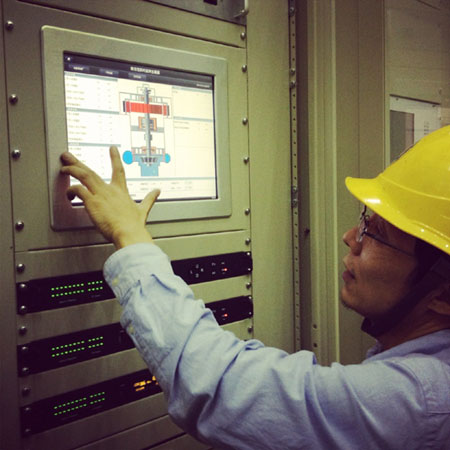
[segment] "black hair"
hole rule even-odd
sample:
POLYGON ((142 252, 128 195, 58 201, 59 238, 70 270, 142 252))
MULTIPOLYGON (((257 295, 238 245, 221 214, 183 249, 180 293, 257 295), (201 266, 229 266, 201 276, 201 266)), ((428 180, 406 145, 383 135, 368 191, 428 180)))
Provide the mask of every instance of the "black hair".
POLYGON ((415 254, 418 260, 418 266, 414 278, 414 284, 420 281, 438 259, 441 257, 448 259, 450 258, 447 254, 438 248, 422 240, 417 238, 415 246, 415 254))

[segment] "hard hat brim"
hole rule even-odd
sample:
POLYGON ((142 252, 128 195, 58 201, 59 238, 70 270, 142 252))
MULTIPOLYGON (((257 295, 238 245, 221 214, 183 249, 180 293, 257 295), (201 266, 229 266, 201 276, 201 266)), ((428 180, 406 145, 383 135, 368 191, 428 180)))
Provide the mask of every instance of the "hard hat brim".
MULTIPOLYGON (((428 227, 421 219, 420 211, 415 209, 416 202, 411 202, 411 196, 412 192, 396 185, 381 174, 377 178, 369 179, 347 177, 344 181, 349 192, 370 209, 388 222, 403 231, 415 237, 423 240, 439 248, 450 255, 450 250, 448 238, 440 233, 437 229, 428 227)), ((433 201, 440 201, 440 199, 432 199, 428 196, 429 207, 433 208, 433 201)), ((424 204, 421 201, 416 203, 424 204)), ((419 195, 417 192, 413 195, 419 195)))

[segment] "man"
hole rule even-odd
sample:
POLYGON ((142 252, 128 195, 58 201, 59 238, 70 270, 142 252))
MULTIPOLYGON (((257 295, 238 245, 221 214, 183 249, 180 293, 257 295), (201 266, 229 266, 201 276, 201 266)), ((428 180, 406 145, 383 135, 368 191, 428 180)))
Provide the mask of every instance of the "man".
POLYGON ((373 180, 346 179, 348 189, 375 212, 371 217, 364 208, 359 225, 345 233, 344 240, 350 250, 344 261, 342 302, 365 317, 364 328, 379 340, 361 365, 323 367, 317 364, 313 352, 303 351, 290 355, 280 350, 265 347, 257 340, 241 341, 218 326, 212 314, 201 301, 196 301, 188 286, 172 272, 168 259, 154 243, 145 228, 146 217, 159 192, 152 191, 140 205, 129 199, 119 154, 115 148, 111 149, 113 172, 111 184, 107 185, 98 176, 67 152, 62 157, 64 174, 71 174, 84 185, 69 187, 68 197, 80 196, 96 227, 119 249, 107 261, 104 268, 105 277, 123 307, 122 322, 150 369, 156 376, 168 400, 169 415, 186 431, 218 448, 239 449, 450 449, 450 278, 448 258, 450 241, 450 198, 448 185, 450 170, 450 126, 429 135, 373 180))

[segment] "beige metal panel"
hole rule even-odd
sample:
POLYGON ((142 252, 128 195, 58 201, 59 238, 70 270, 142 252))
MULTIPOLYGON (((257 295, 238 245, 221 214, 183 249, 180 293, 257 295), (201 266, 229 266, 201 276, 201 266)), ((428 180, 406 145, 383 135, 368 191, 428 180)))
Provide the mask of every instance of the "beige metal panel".
POLYGON ((255 336, 266 344, 292 351, 294 347, 294 317, 291 212, 291 185, 289 94, 288 2, 264 2, 264 8, 256 0, 250 3, 250 13, 247 19, 248 42, 249 122, 251 189, 252 247, 254 263, 253 286, 255 314, 255 336))
POLYGON ((28 3, 42 5, 92 16, 140 26, 170 32, 175 34, 193 37, 237 47, 242 47, 244 43, 240 36, 241 32, 246 31, 244 26, 209 18, 196 14, 171 8, 141 0, 97 0, 93 2, 89 0, 79 0, 75 2, 68 2, 64 0, 28 0, 28 3))
POLYGON ((139 449, 143 446, 157 444, 182 433, 165 414, 167 414, 166 403, 162 394, 157 395, 134 402, 87 418, 34 435, 24 440, 27 449, 51 449, 66 450, 83 447, 82 448, 96 449, 105 448, 109 450, 116 449, 124 450, 139 449), (114 433, 124 432, 128 435, 129 445, 124 445, 123 440, 117 448, 114 443, 114 433), (139 441, 140 447, 135 447, 133 443, 139 441), (110 444, 104 448, 103 444, 110 444))
MULTIPOLYGON (((0 228, 1 232, 0 247, 0 284, 1 288, 0 299, 0 391, 1 395, 0 422, 0 448, 4 449, 13 448, 19 448, 19 412, 17 396, 18 382, 16 377, 17 363, 16 352, 14 351, 17 333, 16 328, 14 268, 13 240, 10 167, 10 153, 7 129, 6 89, 5 85, 3 31, 0 34, 0 99, 0 156, 0 168, 1 172, 0 183, 0 228)), ((0 5, 0 23, 4 23, 2 9, 0 5)), ((17 161, 11 160, 12 165, 17 161)))
POLYGON ((446 101, 448 106, 450 79, 450 48, 449 44, 450 14, 445 8, 440 10, 415 0, 386 0, 386 36, 387 54, 386 65, 388 84, 388 94, 396 95, 431 102, 442 103, 446 101), (447 93, 446 99, 444 89, 447 93))
MULTIPOLYGON (((86 246, 57 249, 22 252, 16 253, 16 262, 25 264, 25 271, 17 274, 17 282, 22 282, 38 278, 42 278, 102 270, 105 261, 114 251, 113 245, 109 244, 86 246)), ((219 254, 248 251, 249 247, 244 241, 249 235, 248 231, 228 233, 218 233, 186 237, 176 237, 168 239, 155 239, 155 243, 167 254, 171 260, 178 260, 219 254)))
MULTIPOLYGON (((184 432, 172 422, 169 417, 164 417, 157 420, 126 431, 80 448, 77 450, 140 450, 149 446, 166 441, 170 438, 179 436, 184 432)), ((191 449, 200 449, 204 448, 197 445, 193 447, 184 447, 185 450, 191 449)), ((169 447, 172 448, 181 448, 179 447, 169 447)), ((192 443, 192 440, 187 441, 192 443)))
MULTIPOLYGON (((17 337, 17 344, 21 345, 45 338, 77 332, 119 322, 121 317, 122 309, 116 298, 92 303, 39 312, 18 316, 17 323, 17 328, 25 327, 27 332, 17 337)), ((206 303, 241 296, 249 295, 247 284, 250 278, 249 276, 242 276, 233 278, 198 284, 191 286, 196 298, 202 300, 206 303)))
POLYGON ((346 190, 344 180, 346 176, 372 176, 383 167, 384 150, 383 21, 383 2, 343 0, 338 2, 312 1, 303 4, 298 16, 302 27, 298 33, 305 40, 299 44, 299 74, 305 86, 301 86, 299 109, 304 114, 300 116, 301 137, 300 152, 301 208, 301 275, 303 346, 316 352, 321 363, 326 364, 339 360, 345 363, 360 361, 364 356, 367 344, 359 329, 361 318, 341 307, 339 299, 343 256, 348 252, 341 240, 343 233, 354 225, 358 218, 359 205, 346 190))
POLYGON ((124 375, 142 370, 147 368, 145 363, 135 348, 79 363, 19 378, 20 390, 24 387, 28 387, 32 390, 29 395, 21 399, 21 404, 27 404, 74 390, 102 382, 108 380, 120 377, 124 375))
POLYGON ((231 332, 236 335, 239 339, 247 340, 252 338, 253 324, 252 319, 245 319, 245 320, 225 325, 222 328, 227 331, 231 332))
POLYGON ((204 450, 211 449, 211 447, 196 440, 192 437, 188 435, 184 435, 165 443, 152 448, 152 450, 204 450))
POLYGON ((300 204, 301 212, 300 229, 301 249, 301 270, 302 348, 314 350, 320 362, 324 364, 336 358, 336 318, 337 296, 336 254, 337 249, 336 210, 336 176, 337 154, 336 131, 336 76, 335 19, 334 2, 320 1, 312 1, 304 4, 298 14, 300 30, 298 34, 303 37, 303 41, 299 42, 298 64, 301 84, 300 89, 299 111, 303 113, 300 117, 299 177, 301 186, 300 204))
MULTIPOLYGON (((338 168, 338 233, 340 238, 344 232, 355 225, 358 219, 360 205, 345 188, 344 182, 345 176, 375 177, 384 167, 384 142, 385 138, 384 121, 384 11, 383 2, 363 1, 349 2, 345 11, 337 8, 337 48, 340 56, 337 66, 338 85, 337 134, 339 149, 338 168), (349 30, 354 30, 353 35, 349 37, 349 30), (348 9, 358 13, 354 16, 348 9), (352 72, 348 73, 349 66, 353 68, 352 72), (349 97, 354 102, 349 104, 349 97)), ((360 331, 362 317, 340 306, 339 310, 339 341, 340 361, 346 364, 359 362, 364 359, 367 350, 374 341, 360 331)), ((339 248, 339 257, 337 263, 339 267, 339 280, 341 284, 340 275, 343 271, 342 259, 348 252, 348 248, 342 243, 339 248)))
POLYGON ((247 105, 241 99, 247 97, 246 74, 240 69, 246 62, 245 50, 135 27, 49 9, 45 9, 31 5, 10 1, 4 4, 8 17, 15 22, 14 29, 6 35, 8 90, 19 97, 17 104, 9 106, 11 145, 22 150, 22 157, 13 168, 13 191, 15 218, 25 223, 24 229, 16 234, 15 241, 16 251, 83 245, 104 242, 96 231, 54 232, 49 226, 49 212, 42 90, 40 46, 40 30, 43 25, 51 25, 108 36, 204 54, 212 54, 226 59, 228 64, 229 98, 229 136, 232 182, 232 216, 227 218, 154 224, 151 228, 154 237, 164 237, 249 229, 250 219, 244 212, 249 205, 249 168, 242 160, 248 153, 248 131, 241 118, 247 116, 247 105), (27 123, 27 133, 23 132, 23 123, 27 123))

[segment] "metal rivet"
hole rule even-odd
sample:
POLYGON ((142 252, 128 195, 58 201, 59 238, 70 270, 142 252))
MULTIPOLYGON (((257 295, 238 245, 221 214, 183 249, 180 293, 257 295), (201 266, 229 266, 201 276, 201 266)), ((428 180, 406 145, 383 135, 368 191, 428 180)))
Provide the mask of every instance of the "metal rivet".
POLYGON ((245 215, 249 215, 251 211, 250 212, 250 208, 246 208, 244 212, 245 212, 245 215))
POLYGON ((9 102, 12 104, 16 104, 18 101, 18 96, 15 94, 11 94, 9 98, 9 102))
POLYGON ((296 81, 292 80, 291 82, 290 80, 290 87, 291 89, 296 87, 296 81))
POLYGON ((5 28, 9 31, 13 30, 14 26, 14 23, 12 21, 8 20, 5 25, 5 28))
POLYGON ((295 68, 291 68, 290 71, 291 75, 295 75, 296 71, 296 69, 295 68))
POLYGON ((246 164, 248 164, 250 160, 249 156, 245 156, 243 159, 243 162, 246 164))
POLYGON ((26 306, 25 305, 21 305, 23 306, 20 306, 19 310, 19 314, 23 315, 27 314, 28 310, 26 306))
POLYGON ((246 245, 250 245, 251 241, 251 239, 250 238, 246 238, 245 241, 245 243, 246 245))
POLYGON ((11 153, 13 159, 19 159, 21 156, 21 151, 18 149, 14 149, 11 153))
POLYGON ((21 390, 23 396, 28 396, 31 392, 31 388, 28 386, 26 386, 22 388, 22 392, 21 390))
POLYGON ((252 333, 253 331, 253 326, 249 326, 247 329, 248 333, 252 333))
POLYGON ((248 123, 248 118, 246 117, 245 116, 242 120, 242 124, 247 125, 248 123))
POLYGON ((247 257, 251 257, 251 252, 247 252, 246 255, 247 257))
POLYGON ((242 72, 245 72, 243 73, 247 72, 247 65, 245 64, 243 65, 242 66, 242 72))
POLYGON ((246 288, 249 289, 252 287, 252 283, 251 282, 247 282, 246 284, 246 288))
POLYGON ((18 331, 19 331, 19 334, 23 336, 24 335, 26 334, 28 330, 26 326, 21 326, 18 331))
POLYGON ((23 263, 19 263, 18 265, 17 263, 16 269, 18 273, 23 273, 25 270, 25 265, 23 263))
POLYGON ((289 10, 289 16, 290 16, 292 17, 295 13, 295 9, 294 7, 290 7, 289 10))
POLYGON ((242 40, 246 39, 246 33, 245 32, 241 32, 240 37, 242 40))
POLYGON ((24 375, 28 375, 30 370, 28 367, 23 367, 21 370, 21 374, 24 375))
POLYGON ((27 354, 29 351, 29 347, 27 345, 23 345, 20 349, 21 353, 23 354, 27 354))
POLYGON ((19 286, 18 286, 21 291, 25 291, 28 287, 26 283, 20 283, 19 286))
POLYGON ((24 222, 19 220, 19 221, 16 222, 15 227, 17 231, 19 231, 23 230, 24 226, 24 222))

